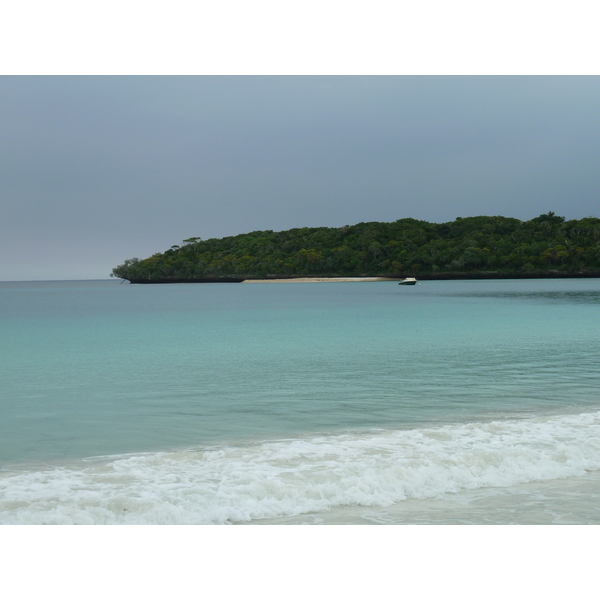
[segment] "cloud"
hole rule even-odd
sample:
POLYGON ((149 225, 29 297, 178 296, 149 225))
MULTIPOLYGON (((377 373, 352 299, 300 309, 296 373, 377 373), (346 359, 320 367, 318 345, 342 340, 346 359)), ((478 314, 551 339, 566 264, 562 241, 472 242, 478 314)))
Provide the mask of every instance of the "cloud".
POLYGON ((259 229, 282 229, 299 226, 336 226, 357 222, 411 217, 439 222, 476 214, 499 214, 527 219, 549 210, 575 219, 595 213, 597 203, 600 78, 594 77, 4 77, 0 78, 0 152, 1 252, 7 259, 0 269, 0 279, 59 277, 106 277, 116 263, 132 256, 146 256, 190 236, 217 237, 259 229))

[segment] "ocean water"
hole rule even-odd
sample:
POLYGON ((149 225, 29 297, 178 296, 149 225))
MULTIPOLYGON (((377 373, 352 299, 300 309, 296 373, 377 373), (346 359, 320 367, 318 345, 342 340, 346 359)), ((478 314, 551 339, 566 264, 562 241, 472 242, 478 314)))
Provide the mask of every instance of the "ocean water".
POLYGON ((600 279, 427 281, 410 288, 392 282, 336 283, 128 285, 116 281, 0 282, 0 523, 70 524, 501 523, 600 523, 600 279))

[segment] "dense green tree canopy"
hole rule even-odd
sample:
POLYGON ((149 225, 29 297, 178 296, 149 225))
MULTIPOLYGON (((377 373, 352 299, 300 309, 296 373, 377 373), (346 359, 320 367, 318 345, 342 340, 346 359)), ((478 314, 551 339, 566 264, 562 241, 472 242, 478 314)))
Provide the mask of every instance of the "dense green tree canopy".
POLYGON ((189 238, 165 251, 145 259, 130 258, 114 269, 111 275, 134 282, 198 281, 274 277, 324 276, 406 276, 450 278, 469 276, 585 275, 600 274, 600 219, 591 217, 568 221, 550 212, 527 221, 498 216, 459 218, 452 222, 437 224, 408 218, 389 223, 370 222, 336 228, 298 228, 280 232, 258 231, 220 239, 201 240, 197 237, 189 238))

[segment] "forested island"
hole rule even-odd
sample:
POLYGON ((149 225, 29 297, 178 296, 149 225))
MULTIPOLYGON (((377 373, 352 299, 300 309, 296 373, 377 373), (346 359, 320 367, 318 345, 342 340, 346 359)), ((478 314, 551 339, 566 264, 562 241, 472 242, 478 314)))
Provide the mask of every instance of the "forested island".
POLYGON ((459 218, 451 222, 438 224, 407 218, 390 223, 370 222, 336 228, 297 228, 279 232, 259 231, 218 239, 189 238, 165 251, 144 259, 131 258, 112 270, 111 276, 137 283, 213 282, 235 282, 250 279, 312 277, 397 277, 414 276, 421 279, 557 277, 600 277, 600 219, 592 217, 569 221, 550 212, 527 221, 499 216, 483 216, 459 218))

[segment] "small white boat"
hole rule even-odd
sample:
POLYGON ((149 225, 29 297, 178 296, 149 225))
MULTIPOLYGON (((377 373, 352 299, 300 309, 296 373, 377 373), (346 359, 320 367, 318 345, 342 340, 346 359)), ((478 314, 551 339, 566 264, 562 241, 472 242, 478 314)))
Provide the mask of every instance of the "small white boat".
POLYGON ((417 279, 413 277, 408 277, 399 282, 399 285, 414 285, 417 283, 417 279))

